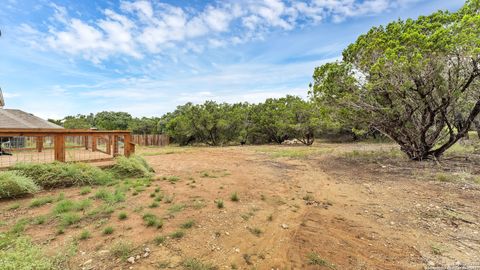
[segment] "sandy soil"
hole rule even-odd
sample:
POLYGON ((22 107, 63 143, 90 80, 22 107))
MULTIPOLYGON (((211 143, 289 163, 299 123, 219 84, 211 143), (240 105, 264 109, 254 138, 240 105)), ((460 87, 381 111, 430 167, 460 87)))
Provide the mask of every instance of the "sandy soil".
MULTIPOLYGON (((194 258, 222 269, 424 269, 428 266, 438 266, 480 263, 480 185, 466 181, 438 181, 435 175, 441 171, 455 175, 460 168, 476 175, 478 166, 461 167, 461 164, 477 164, 470 160, 452 160, 441 164, 408 162, 388 154, 394 146, 387 144, 319 144, 312 148, 279 146, 208 148, 186 148, 169 152, 151 148, 142 150, 148 153, 146 158, 156 171, 156 181, 143 192, 135 196, 128 195, 126 201, 120 207, 130 215, 126 221, 118 220, 116 213, 99 220, 85 221, 77 228, 70 229, 63 235, 56 235, 55 220, 42 225, 29 226, 26 233, 51 252, 62 248, 87 227, 92 233, 92 238, 78 242, 78 250, 69 262, 72 269, 182 269, 181 262, 186 258, 194 258), (109 251, 112 245, 119 240, 131 241, 137 248, 136 253, 143 257, 134 264, 129 264, 113 257, 109 251), (169 239, 158 247, 152 240, 158 235, 168 236, 188 220, 195 220, 194 228, 184 229, 186 235, 180 239, 169 239), (163 229, 146 228, 141 215, 146 212, 153 213, 164 218, 163 229), (174 200, 170 203, 161 202, 158 208, 147 208, 154 201, 149 196, 157 186, 174 200), (112 235, 104 236, 101 232, 106 223, 116 229, 112 235), (179 180, 172 183, 161 178, 177 175, 179 180), (171 211, 172 205, 183 205, 183 211, 171 211), (379 151, 388 155, 372 158, 371 153, 379 151), (238 194, 239 202, 230 201, 233 192, 238 194), (224 208, 218 209, 216 200, 224 200, 224 208), (151 251, 147 257, 141 255, 147 246, 151 251)), ((21 207, 15 210, 6 210, 12 201, 0 202, 0 207, 5 223, 12 224, 22 216, 35 216, 48 213, 53 205, 32 209, 27 207, 31 198, 19 200, 21 207)), ((79 195, 78 187, 47 192, 35 197, 62 192, 69 198, 81 199, 92 195, 79 195)))

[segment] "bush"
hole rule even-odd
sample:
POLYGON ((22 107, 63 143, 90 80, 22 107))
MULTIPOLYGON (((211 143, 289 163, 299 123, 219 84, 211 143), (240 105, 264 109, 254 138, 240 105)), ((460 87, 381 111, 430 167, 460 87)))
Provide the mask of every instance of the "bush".
POLYGON ((145 159, 139 156, 132 156, 128 158, 123 156, 121 156, 116 159, 116 164, 113 166, 112 171, 121 176, 134 177, 151 177, 153 170, 148 164, 145 159))
POLYGON ((111 174, 91 165, 83 163, 66 163, 55 162, 47 164, 34 164, 28 163, 16 164, 11 170, 17 171, 26 176, 32 178, 37 185, 47 188, 89 185, 102 185, 110 182, 114 179, 111 174))
POLYGON ((11 171, 4 172, 0 172, 0 199, 7 198, 11 198, 33 193, 39 190, 39 187, 35 184, 33 180, 26 176, 21 175, 17 172, 11 171))
POLYGON ((0 264, 2 269, 26 269, 47 270, 55 268, 51 259, 45 256, 42 252, 41 248, 36 246, 26 237, 18 237, 8 234, 0 233, 0 264))

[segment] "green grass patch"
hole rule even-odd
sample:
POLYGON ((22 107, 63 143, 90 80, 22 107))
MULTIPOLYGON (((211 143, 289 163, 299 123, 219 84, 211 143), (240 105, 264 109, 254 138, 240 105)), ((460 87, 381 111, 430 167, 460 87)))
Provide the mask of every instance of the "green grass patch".
POLYGON ((45 188, 91 185, 104 185, 114 180, 111 174, 97 167, 83 163, 70 163, 52 162, 54 163, 41 164, 19 163, 12 167, 12 171, 16 171, 32 179, 38 185, 45 188))
POLYGON ((91 238, 91 234, 88 230, 84 230, 80 233, 79 238, 81 240, 85 240, 91 238))
POLYGON ((192 228, 195 224, 195 221, 193 220, 189 220, 179 226, 183 229, 188 229, 192 228))
POLYGON ((5 171, 0 173, 0 199, 9 198, 14 198, 30 194, 37 192, 40 188, 30 177, 23 175, 19 172, 13 171, 5 171))
POLYGON ((125 220, 129 217, 128 216, 126 212, 120 212, 118 216, 118 219, 121 220, 125 220))
POLYGON ((183 204, 175 204, 171 206, 168 209, 169 213, 172 214, 180 212, 185 208, 185 205, 183 204))
POLYGON ((234 202, 238 202, 240 200, 238 195, 237 192, 235 192, 231 194, 230 199, 230 200, 234 202))
POLYGON ((185 236, 185 232, 182 230, 178 230, 170 234, 170 237, 173 239, 180 239, 184 237, 185 236))
POLYGON ((115 164, 111 170, 118 175, 122 176, 131 177, 152 177, 154 171, 148 164, 145 159, 137 155, 135 155, 128 158, 123 156, 118 157, 115 164))
POLYGON ((14 203, 8 206, 7 209, 8 210, 15 210, 21 207, 20 203, 16 202, 18 203, 14 203))
POLYGON ((125 241, 118 241, 112 245, 110 249, 112 254, 116 257, 121 259, 124 260, 131 256, 131 255, 134 250, 134 248, 131 242, 125 241))
POLYGON ((29 238, 25 237, 19 237, 6 233, 0 233, 0 262, 1 268, 7 270, 26 269, 45 270, 56 269, 53 258, 47 256, 43 252, 41 247, 33 244, 29 238))
POLYGON ((91 187, 84 187, 80 190, 80 194, 82 195, 86 195, 90 193, 91 193, 92 189, 91 187))
POLYGON ((66 227, 79 223, 81 220, 81 216, 76 213, 66 213, 59 215, 60 219, 60 224, 65 227, 66 227))
POLYGON ((49 203, 52 203, 54 200, 54 198, 50 196, 46 196, 48 197, 43 197, 34 199, 30 202, 29 207, 32 208, 39 207, 49 203))
POLYGON ((103 229, 103 234, 105 235, 109 235, 113 234, 114 230, 114 228, 110 226, 106 227, 103 229))
POLYGON ((182 262, 182 266, 187 270, 216 270, 219 268, 207 263, 205 263, 197 259, 193 258, 188 258, 190 259, 187 259, 182 262))
POLYGON ((315 253, 311 253, 307 255, 307 263, 310 265, 323 266, 331 269, 335 269, 335 266, 319 256, 319 255, 315 253))
POLYGON ((145 222, 145 225, 148 227, 155 227, 158 229, 163 227, 163 221, 160 219, 155 215, 150 213, 145 213, 142 217, 145 222))
POLYGON ((154 242, 156 245, 160 245, 166 242, 166 237, 164 236, 158 236, 154 238, 154 242))

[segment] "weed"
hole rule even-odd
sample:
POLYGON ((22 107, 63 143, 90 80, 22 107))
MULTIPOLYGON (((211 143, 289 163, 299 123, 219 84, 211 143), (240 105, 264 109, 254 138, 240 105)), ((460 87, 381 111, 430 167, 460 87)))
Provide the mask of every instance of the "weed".
POLYGON ((154 241, 156 245, 160 245, 164 243, 166 241, 166 237, 164 236, 158 236, 154 238, 154 241))
POLYGON ((36 269, 40 270, 55 269, 52 259, 44 254, 41 247, 36 245, 27 237, 19 237, 6 233, 2 233, 0 236, 0 254, 2 269, 36 269))
POLYGON ((163 200, 163 195, 162 194, 158 194, 154 199, 154 201, 159 202, 163 200))
POLYGON ((134 249, 132 244, 130 242, 124 241, 120 241, 115 243, 114 243, 110 249, 112 254, 116 257, 125 260, 130 256, 134 249))
POLYGON ((168 208, 168 209, 171 215, 172 214, 177 213, 181 211, 185 208, 185 205, 183 204, 175 204, 168 208))
POLYGON ((152 202, 149 206, 149 208, 155 208, 159 207, 159 206, 158 202, 152 202))
POLYGON ((153 198, 157 195, 155 193, 151 193, 150 196, 152 198, 153 198))
POLYGON ((81 220, 81 218, 78 214, 74 213, 65 213, 60 215, 60 220, 61 218, 60 224, 65 227, 73 225, 77 223, 81 220))
POLYGON ((181 179, 177 176, 169 176, 168 178, 167 176, 167 181, 168 181, 172 184, 174 184, 180 180, 181 179))
POLYGON ((184 237, 185 233, 185 232, 181 230, 178 230, 176 231, 171 234, 170 235, 171 238, 176 239, 180 239, 184 237))
POLYGON ((187 270, 214 270, 219 268, 207 263, 204 263, 196 259, 194 259, 190 258, 192 259, 187 259, 183 261, 182 266, 187 270))
POLYGON ((253 234, 258 237, 261 236, 261 235, 263 232, 261 229, 257 228, 249 228, 249 231, 253 234))
POLYGON ((92 190, 91 187, 85 187, 81 189, 80 192, 81 195, 85 195, 91 193, 92 190))
POLYGON ((105 235, 108 235, 113 234, 114 230, 114 228, 110 226, 106 227, 105 227, 103 231, 104 236, 105 235))
POLYGON ((167 203, 172 203, 174 198, 171 196, 165 196, 164 198, 164 202, 167 203))
POLYGON ((15 210, 19 208, 20 208, 21 204, 20 206, 20 203, 14 203, 10 205, 7 207, 7 210, 15 210))
POLYGON ((217 208, 221 209, 224 208, 224 204, 223 200, 219 199, 215 201, 217 208))
POLYGON ((303 200, 308 201, 313 201, 316 199, 312 196, 314 195, 308 194, 304 196, 303 199, 303 200))
POLYGON ((22 218, 14 224, 10 230, 11 233, 15 234, 19 234, 24 232, 26 227, 29 222, 29 220, 25 218, 22 218))
POLYGON ((33 224, 38 225, 44 224, 47 220, 47 216, 39 216, 37 217, 33 220, 33 224))
POLYGON ((234 202, 238 202, 239 201, 239 197, 237 193, 238 192, 235 192, 231 194, 230 199, 230 200, 234 202))
POLYGON ((143 215, 143 219, 146 223, 146 226, 149 227, 155 227, 158 229, 163 227, 163 221, 153 214, 147 213, 143 215))
POLYGON ((440 245, 436 244, 432 244, 431 247, 431 253, 435 255, 442 255, 443 253, 443 249, 440 245))
POLYGON ((91 233, 87 230, 83 230, 80 235, 79 238, 81 240, 85 240, 90 238, 91 237, 91 233))
POLYGON ((154 190, 155 192, 156 193, 160 192, 160 188, 157 188, 154 190))
POLYGON ((185 222, 186 223, 181 224, 181 228, 184 229, 188 229, 192 228, 195 224, 195 221, 193 220, 189 220, 185 222))
POLYGON ((268 221, 273 221, 273 216, 271 213, 267 218, 268 221))
POLYGON ((43 197, 35 199, 32 200, 29 205, 30 208, 39 207, 49 203, 52 203, 54 200, 54 198, 50 196, 46 196, 48 197, 43 197))
POLYGON ((128 216, 126 212, 120 212, 118 216, 119 221, 120 220, 124 220, 128 218, 128 216))
POLYGON ((307 255, 308 264, 310 265, 314 265, 323 266, 333 269, 335 269, 334 265, 323 259, 317 254, 315 253, 311 253, 307 255))
POLYGON ((64 200, 59 201, 55 206, 53 210, 53 211, 55 214, 59 214, 69 212, 73 210, 75 206, 75 204, 73 201, 64 199, 64 200))

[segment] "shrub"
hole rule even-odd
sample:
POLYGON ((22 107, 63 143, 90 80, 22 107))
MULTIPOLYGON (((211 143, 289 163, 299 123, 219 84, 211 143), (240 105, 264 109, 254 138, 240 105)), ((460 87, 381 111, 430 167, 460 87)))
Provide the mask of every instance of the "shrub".
POLYGON ((102 185, 110 182, 114 179, 111 174, 96 167, 88 164, 80 163, 68 163, 52 162, 54 163, 42 164, 34 164, 26 163, 16 164, 11 170, 17 171, 30 178, 38 185, 46 188, 91 185, 102 185))
POLYGON ((4 172, 0 172, 0 199, 7 198, 12 198, 34 193, 38 191, 39 187, 36 185, 32 179, 17 172, 11 171, 6 171, 4 172))
POLYGON ((145 159, 139 156, 132 156, 128 158, 124 156, 121 156, 116 159, 116 164, 112 167, 112 171, 121 176, 134 177, 149 177, 153 176, 153 170, 148 164, 145 159))
POLYGON ((29 269, 44 270, 55 269, 51 259, 42 253, 42 249, 31 242, 29 238, 23 237, 16 237, 10 234, 0 233, 0 263, 3 269, 29 269))

